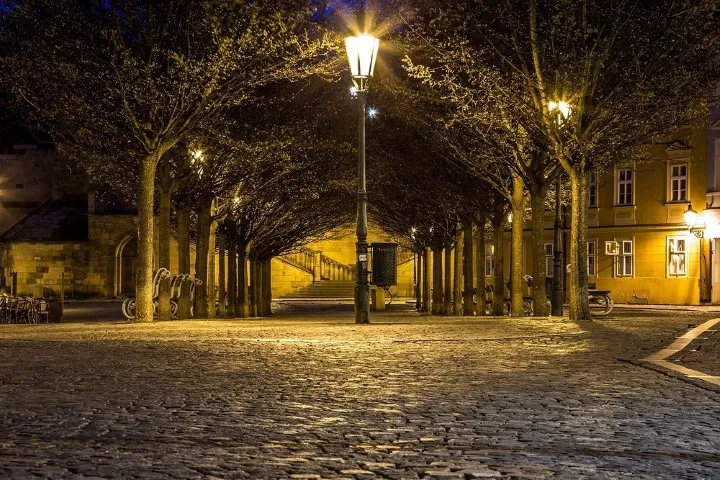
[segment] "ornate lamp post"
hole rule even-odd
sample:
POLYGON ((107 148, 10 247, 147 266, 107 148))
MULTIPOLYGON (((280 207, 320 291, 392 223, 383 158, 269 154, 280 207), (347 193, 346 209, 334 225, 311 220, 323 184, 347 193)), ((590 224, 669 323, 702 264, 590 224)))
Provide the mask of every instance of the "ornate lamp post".
POLYGON ((365 125, 367 90, 369 80, 373 75, 379 47, 379 39, 369 35, 362 35, 346 38, 346 46, 355 95, 358 103, 358 167, 356 263, 357 277, 354 297, 355 311, 355 322, 362 324, 369 323, 369 292, 368 269, 367 218, 367 197, 365 167, 365 125))
MULTIPOLYGON (((562 248, 562 229, 561 206, 560 198, 561 192, 561 175, 556 180, 555 216, 554 225, 553 258, 553 275, 551 293, 551 316, 563 316, 563 270, 562 265, 563 261, 562 248)), ((548 103, 548 110, 550 114, 557 114, 556 120, 560 127, 570 115, 572 111, 571 105, 564 101, 552 101, 548 103)))

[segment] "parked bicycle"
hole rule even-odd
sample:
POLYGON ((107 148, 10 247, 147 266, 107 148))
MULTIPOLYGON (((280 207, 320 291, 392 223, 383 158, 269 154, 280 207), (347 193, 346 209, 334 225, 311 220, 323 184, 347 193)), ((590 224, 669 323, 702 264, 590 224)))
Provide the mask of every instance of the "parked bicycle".
POLYGON ((23 324, 31 324, 48 323, 49 317, 48 306, 47 302, 42 298, 37 298, 0 294, 0 323, 23 324))

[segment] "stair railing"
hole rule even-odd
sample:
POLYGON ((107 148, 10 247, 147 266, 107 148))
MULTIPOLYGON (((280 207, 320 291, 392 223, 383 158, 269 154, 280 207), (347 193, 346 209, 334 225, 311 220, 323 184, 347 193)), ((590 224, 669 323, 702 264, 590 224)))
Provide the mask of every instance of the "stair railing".
POLYGON ((294 251, 284 255, 276 257, 279 260, 314 276, 315 254, 312 250, 302 247, 294 251))
POLYGON ((353 268, 335 260, 325 255, 321 252, 316 252, 316 257, 317 261, 316 265, 317 269, 317 277, 321 280, 349 280, 353 278, 353 268))

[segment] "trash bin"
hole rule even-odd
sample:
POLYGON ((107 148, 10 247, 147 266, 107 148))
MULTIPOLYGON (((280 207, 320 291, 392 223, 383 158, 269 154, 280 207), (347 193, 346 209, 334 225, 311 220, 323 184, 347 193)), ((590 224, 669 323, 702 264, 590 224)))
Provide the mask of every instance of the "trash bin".
POLYGON ((63 314, 62 309, 62 305, 59 299, 53 299, 51 300, 47 300, 47 323, 61 323, 63 314))

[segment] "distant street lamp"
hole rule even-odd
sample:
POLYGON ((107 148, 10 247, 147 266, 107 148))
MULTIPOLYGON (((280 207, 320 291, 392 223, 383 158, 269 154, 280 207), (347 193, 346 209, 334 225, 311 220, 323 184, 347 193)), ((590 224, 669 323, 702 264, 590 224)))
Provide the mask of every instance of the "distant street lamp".
MULTIPOLYGON (((561 195, 561 175, 556 180, 555 216, 554 225, 553 258, 553 275, 551 293, 551 316, 563 316, 563 273, 562 238, 561 195)), ((564 101, 550 101, 548 104, 548 110, 551 114, 555 113, 558 126, 562 125, 572 112, 572 108, 570 104, 564 101)))
POLYGON ((358 171, 356 251, 357 278, 354 298, 355 308, 355 322, 362 324, 369 323, 369 309, 368 255, 367 232, 367 197, 365 167, 365 129, 366 105, 368 82, 373 75, 379 47, 379 39, 369 35, 361 35, 346 38, 346 46, 353 84, 353 92, 358 104, 358 171))

